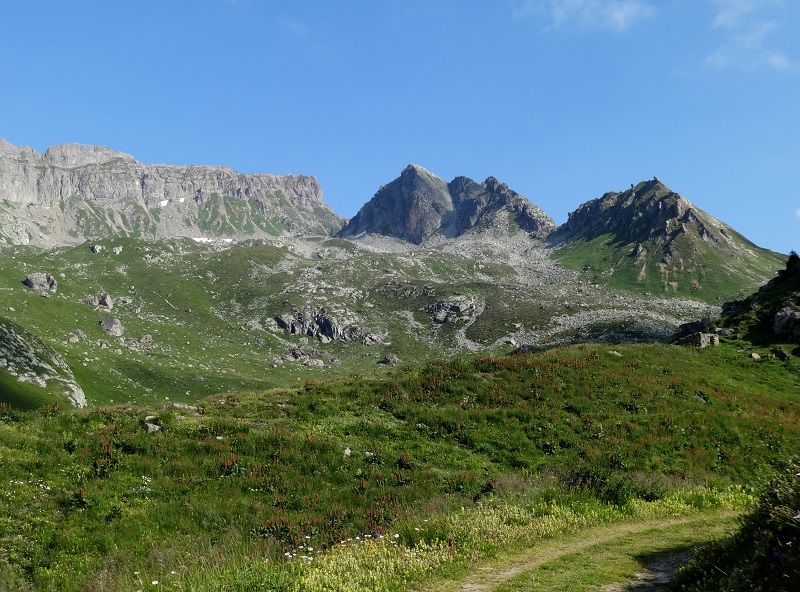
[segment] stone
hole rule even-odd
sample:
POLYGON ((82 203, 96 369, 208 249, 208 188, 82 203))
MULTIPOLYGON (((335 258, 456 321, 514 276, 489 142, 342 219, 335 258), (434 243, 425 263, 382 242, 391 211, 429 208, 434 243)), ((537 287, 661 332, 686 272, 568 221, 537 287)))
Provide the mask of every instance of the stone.
POLYGON ((114 303, 112 297, 107 293, 103 293, 98 297, 98 302, 99 306, 103 306, 109 310, 113 309, 114 303))
POLYGON ((697 332, 677 340, 675 345, 686 346, 692 346, 702 348, 719 345, 719 336, 712 333, 697 332))
POLYGON ((99 254, 105 248, 101 245, 98 245, 94 244, 90 246, 90 249, 93 254, 99 254))
POLYGON ((122 246, 116 246, 111 250, 113 251, 115 255, 119 255, 122 252, 123 248, 122 246))
POLYGON ((144 428, 147 433, 153 433, 157 432, 161 430, 161 426, 153 423, 148 422, 144 422, 143 425, 144 428))
POLYGON ((775 357, 781 361, 788 361, 790 358, 790 354, 781 347, 776 347, 771 350, 771 352, 775 357))
POLYGON ((800 309, 792 303, 786 303, 776 314, 773 319, 773 332, 777 338, 788 339, 793 341, 800 340, 800 309))
POLYGON ((749 355, 749 358, 755 360, 760 360, 761 358, 761 356, 759 354, 755 352, 751 352, 749 355))
POLYGON ((80 329, 75 329, 72 333, 78 337, 78 338, 82 340, 86 340, 87 338, 86 334, 80 329))
POLYGON ((139 343, 142 345, 146 345, 151 344, 153 343, 153 339, 152 335, 148 334, 145 334, 140 338, 139 343))
POLYGON ((394 354, 389 354, 384 357, 384 358, 382 362, 384 364, 392 367, 396 366, 399 362, 399 358, 394 354))
POLYGON ((40 272, 35 272, 28 275, 23 282, 28 288, 44 292, 57 292, 57 281, 52 275, 40 272))
POLYGON ((95 295, 87 295, 84 299, 85 303, 90 306, 95 307, 99 306, 99 298, 95 295))
POLYGON ((275 324, 281 329, 295 335, 304 335, 315 339, 324 344, 334 341, 348 342, 357 341, 367 345, 372 345, 382 342, 381 336, 373 333, 363 324, 363 319, 359 316, 346 311, 338 318, 323 308, 310 306, 301 310, 296 310, 291 314, 285 314, 274 317, 275 324))
POLYGON ((122 324, 119 319, 112 317, 105 317, 100 323, 101 329, 106 333, 111 336, 116 337, 124 335, 124 328, 122 324))

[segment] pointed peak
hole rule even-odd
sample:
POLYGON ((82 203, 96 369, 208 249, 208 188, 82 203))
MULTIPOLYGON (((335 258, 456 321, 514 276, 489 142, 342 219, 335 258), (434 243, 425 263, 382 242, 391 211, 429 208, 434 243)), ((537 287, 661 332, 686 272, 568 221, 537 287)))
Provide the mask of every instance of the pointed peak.
POLYGON ((419 165, 413 163, 406 166, 401 173, 401 175, 412 174, 425 174, 432 175, 432 173, 423 167, 419 165))

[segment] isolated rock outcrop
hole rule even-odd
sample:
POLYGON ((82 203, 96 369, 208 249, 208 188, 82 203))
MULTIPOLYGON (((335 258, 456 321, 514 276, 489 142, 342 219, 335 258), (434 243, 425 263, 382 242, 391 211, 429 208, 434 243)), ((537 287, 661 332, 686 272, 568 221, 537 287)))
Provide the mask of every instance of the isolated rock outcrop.
POLYGON ((475 301, 473 297, 467 295, 455 294, 446 299, 437 301, 426 310, 431 314, 433 321, 440 324, 451 323, 462 318, 468 317, 475 310, 475 301))
POLYGON ((40 272, 35 272, 28 275, 23 282, 29 288, 39 291, 44 291, 57 292, 57 281, 52 275, 40 272))
POLYGON ((358 341, 368 345, 373 345, 383 341, 380 336, 372 332, 356 318, 349 318, 340 320, 334 317, 323 308, 309 307, 302 310, 296 310, 292 313, 278 316, 274 319, 279 328, 295 335, 306 335, 317 339, 324 344, 333 341, 358 341))
MULTIPOLYGON (((146 165, 135 160, 131 155, 103 147, 72 144, 51 147, 44 154, 0 140, 0 236, 16 244, 33 244, 47 246, 78 243, 103 237, 130 236, 157 239, 176 236, 246 238, 263 238, 284 233, 289 235, 328 234, 338 231, 343 222, 323 200, 322 191, 315 177, 292 175, 240 174, 227 167, 146 165)), ((92 244, 92 252, 99 253, 103 245, 92 244)))
POLYGON ((712 333, 696 332, 676 340, 675 345, 690 346, 701 348, 719 345, 719 335, 712 333))
POLYGON ((775 314, 772 326, 774 334, 778 337, 784 339, 788 339, 793 341, 800 340, 800 309, 792 303, 787 303, 775 314))
POLYGON ((103 331, 109 335, 113 337, 118 337, 124 335, 124 328, 120 320, 116 318, 112 317, 106 317, 100 322, 100 326, 103 331))
POLYGON ((98 297, 98 302, 99 306, 102 306, 110 310, 114 307, 114 302, 111 296, 107 293, 103 293, 98 297))

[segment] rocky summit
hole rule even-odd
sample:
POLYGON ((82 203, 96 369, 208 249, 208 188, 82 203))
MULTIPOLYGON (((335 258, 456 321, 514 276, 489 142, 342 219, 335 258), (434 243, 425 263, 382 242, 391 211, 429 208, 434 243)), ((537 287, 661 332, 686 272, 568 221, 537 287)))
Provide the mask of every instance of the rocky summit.
POLYGON ((624 192, 608 192, 599 198, 586 202, 570 213, 568 221, 548 237, 549 244, 557 249, 557 258, 569 267, 580 268, 606 278, 619 285, 637 285, 652 292, 693 294, 720 292, 730 295, 768 280, 783 258, 750 242, 729 226, 703 211, 669 188, 657 178, 633 185, 624 192))
POLYGON ((380 234, 420 244, 436 235, 451 238, 456 237, 473 228, 507 223, 509 216, 515 225, 537 238, 543 238, 556 228, 554 222, 539 208, 493 177, 480 184, 466 177, 457 177, 450 184, 418 165, 409 165, 402 172, 399 178, 382 187, 375 195, 341 231, 340 236, 347 238, 359 237, 365 234, 380 234))

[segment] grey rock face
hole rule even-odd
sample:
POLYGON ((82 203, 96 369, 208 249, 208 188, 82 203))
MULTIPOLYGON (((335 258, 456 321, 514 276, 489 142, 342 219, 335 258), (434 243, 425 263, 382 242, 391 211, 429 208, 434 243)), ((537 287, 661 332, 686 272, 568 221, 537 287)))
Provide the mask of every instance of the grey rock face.
POLYGON ((68 365, 58 353, 30 332, 7 319, 0 318, 0 375, 6 375, 20 382, 35 385, 40 388, 66 396, 75 407, 86 407, 86 397, 68 365))
POLYGON ((381 337, 372 333, 369 329, 355 319, 338 320, 330 315, 322 308, 310 307, 303 310, 297 310, 292 313, 274 317, 278 327, 295 335, 306 335, 317 339, 324 344, 333 341, 358 341, 368 345, 372 345, 382 342, 381 337))
POLYGON ((119 319, 111 317, 105 317, 100 323, 101 328, 104 332, 113 337, 118 337, 124 335, 124 328, 122 324, 119 319))
POLYGON ((474 310, 475 306, 475 302, 473 298, 469 296, 460 294, 455 294, 447 299, 438 301, 428 308, 428 312, 431 314, 433 321, 439 324, 451 323, 469 316, 474 310))
MULTIPOLYGON (((133 236, 154 239, 182 236, 209 238, 261 238, 283 234, 291 235, 328 234, 338 231, 343 221, 323 202, 322 191, 315 178, 295 175, 242 175, 226 167, 144 165, 128 154, 102 147, 73 144, 51 147, 42 155, 29 148, 14 146, 0 139, 0 235, 14 243, 48 246, 78 243, 103 236, 133 236)), ((93 252, 100 253, 100 245, 93 245, 93 252)))
POLYGON ((514 219, 518 226, 538 238, 543 238, 556 227, 553 221, 539 208, 492 177, 479 184, 465 177, 458 177, 449 184, 419 165, 409 165, 396 180, 382 187, 346 226, 340 233, 342 237, 353 238, 365 233, 383 234, 419 244, 437 233, 453 238, 475 227, 508 223, 509 217, 514 219))
POLYGON ((57 281, 52 275, 39 272, 35 272, 28 275, 23 282, 28 287, 35 290, 46 292, 48 291, 53 292, 57 292, 57 281))
POLYGON ((796 340, 800 339, 800 309, 791 303, 786 303, 776 314, 773 320, 773 332, 778 337, 792 340, 796 340))

